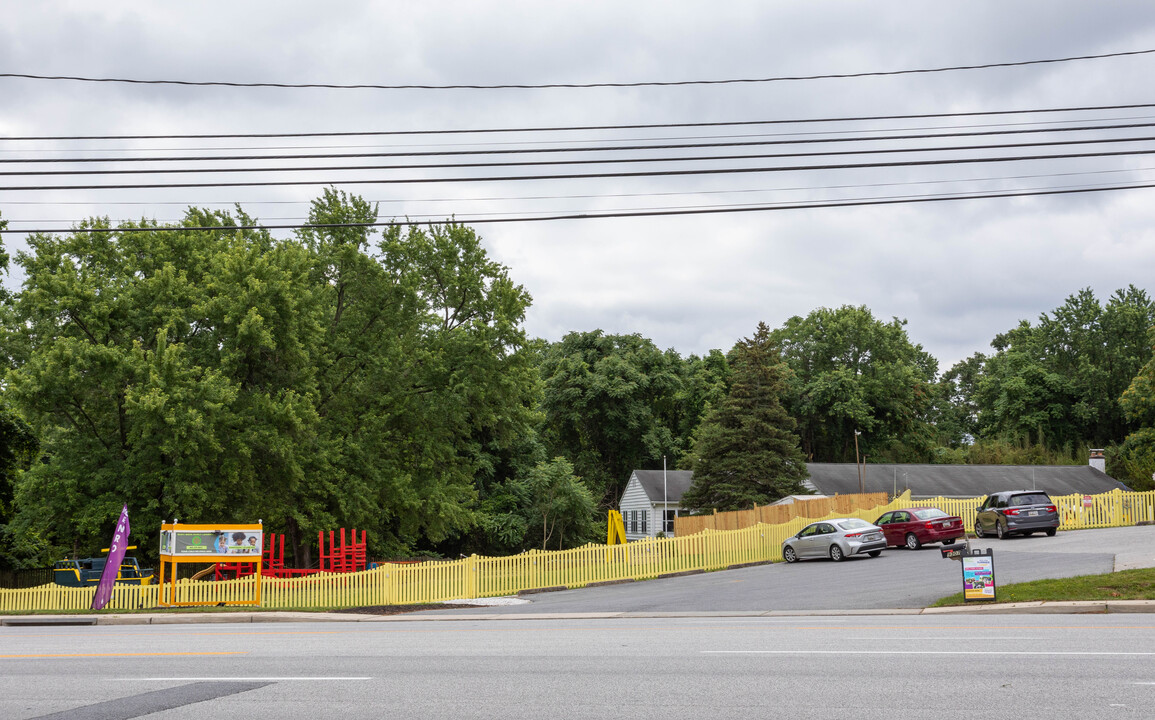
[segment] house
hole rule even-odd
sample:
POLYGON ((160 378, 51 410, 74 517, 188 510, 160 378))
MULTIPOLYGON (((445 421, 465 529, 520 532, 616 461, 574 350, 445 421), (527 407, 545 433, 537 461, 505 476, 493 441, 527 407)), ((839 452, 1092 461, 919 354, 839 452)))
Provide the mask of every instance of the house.
MULTIPOLYGON (((807 463, 809 478, 802 484, 815 495, 790 495, 773 504, 786 504, 802 499, 860 493, 884 493, 892 497, 910 489, 913 500, 939 497, 958 498, 973 498, 1004 490, 1039 489, 1055 496, 1078 494, 1091 495, 1131 489, 1104 473, 1102 452, 1092 451, 1089 465, 1077 466, 893 464, 807 463)), ((664 531, 667 536, 673 536, 674 517, 691 513, 681 506, 681 498, 692 483, 693 471, 634 470, 619 503, 625 526, 627 540, 633 541, 655 536, 664 531), (665 528, 660 526, 664 508, 666 521, 665 528)))
POLYGON ((655 536, 662 532, 671 537, 674 531, 674 517, 684 513, 680 505, 681 497, 691 484, 693 473, 689 471, 657 470, 634 470, 631 475, 619 504, 625 526, 627 540, 633 541, 655 536))
POLYGON ((1097 494, 1129 488, 1102 472, 1102 458, 1092 453, 1090 464, 1085 466, 892 464, 807 463, 809 477, 803 484, 814 492, 827 495, 882 492, 894 496, 910 489, 912 499, 940 497, 966 498, 979 497, 1004 490, 1039 489, 1056 496, 1079 494, 1097 494), (860 485, 859 467, 862 472, 860 485))

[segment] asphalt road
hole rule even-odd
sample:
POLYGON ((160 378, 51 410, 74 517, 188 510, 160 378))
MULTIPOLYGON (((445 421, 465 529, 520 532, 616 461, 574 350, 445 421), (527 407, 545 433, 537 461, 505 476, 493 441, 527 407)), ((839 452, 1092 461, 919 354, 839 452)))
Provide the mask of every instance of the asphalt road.
MULTIPOLYGON (((917 551, 889 548, 876 559, 866 556, 837 563, 827 560, 812 560, 791 564, 779 563, 695 575, 529 595, 528 603, 425 612, 481 615, 543 613, 620 612, 757 612, 803 610, 869 610, 922 608, 963 589, 959 562, 942 558, 937 544, 917 551)), ((1155 567, 1155 526, 1130 527, 1062 532, 1053 537, 1041 535, 972 541, 972 546, 994 550, 997 585, 1043 579, 1105 573, 1135 567, 1155 567)))
POLYGON ((943 716, 1069 719, 1150 717, 1155 703, 1155 615, 1086 615, 737 617, 385 622, 320 624, 33 627, 0 629, 0 716, 8 720, 49 717, 76 720, 147 717, 159 720, 369 718, 502 718, 628 718, 651 719, 851 717, 864 720, 943 716))

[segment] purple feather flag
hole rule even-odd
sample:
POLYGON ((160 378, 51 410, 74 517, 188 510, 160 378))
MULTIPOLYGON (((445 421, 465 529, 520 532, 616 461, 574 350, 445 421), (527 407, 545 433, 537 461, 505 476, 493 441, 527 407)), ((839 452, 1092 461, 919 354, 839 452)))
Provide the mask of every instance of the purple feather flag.
POLYGON ((130 527, 127 507, 126 503, 123 507, 110 547, 109 552, 92 603, 91 608, 95 610, 103 609, 111 599, 114 584, 118 576, 128 543, 130 527))

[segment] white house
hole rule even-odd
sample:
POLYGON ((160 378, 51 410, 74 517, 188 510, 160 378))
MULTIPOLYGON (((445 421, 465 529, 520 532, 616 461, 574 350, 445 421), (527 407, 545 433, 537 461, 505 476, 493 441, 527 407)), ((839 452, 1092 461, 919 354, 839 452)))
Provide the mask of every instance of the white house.
POLYGON ((692 484, 693 471, 649 470, 636 470, 632 473, 619 504, 625 526, 627 540, 637 540, 655 536, 664 531, 667 536, 674 536, 674 518, 682 513, 680 502, 682 495, 692 484))

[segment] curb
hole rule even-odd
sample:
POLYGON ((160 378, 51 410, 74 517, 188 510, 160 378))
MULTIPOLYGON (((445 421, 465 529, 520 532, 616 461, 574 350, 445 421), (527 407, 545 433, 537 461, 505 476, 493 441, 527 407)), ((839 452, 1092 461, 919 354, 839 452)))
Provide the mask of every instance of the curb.
POLYGON ((419 611, 394 615, 369 615, 352 613, 264 612, 103 615, 42 615, 8 616, 0 618, 0 627, 78 626, 95 625, 144 625, 309 622, 418 622, 441 621, 531 620, 674 618, 885 616, 984 614, 1106 614, 1155 613, 1155 600, 1121 600, 1114 601, 1037 602, 955 606, 941 608, 830 610, 802 611, 782 610, 752 611, 701 611, 657 612, 635 611, 563 613, 514 613, 462 614, 449 611, 419 611))

